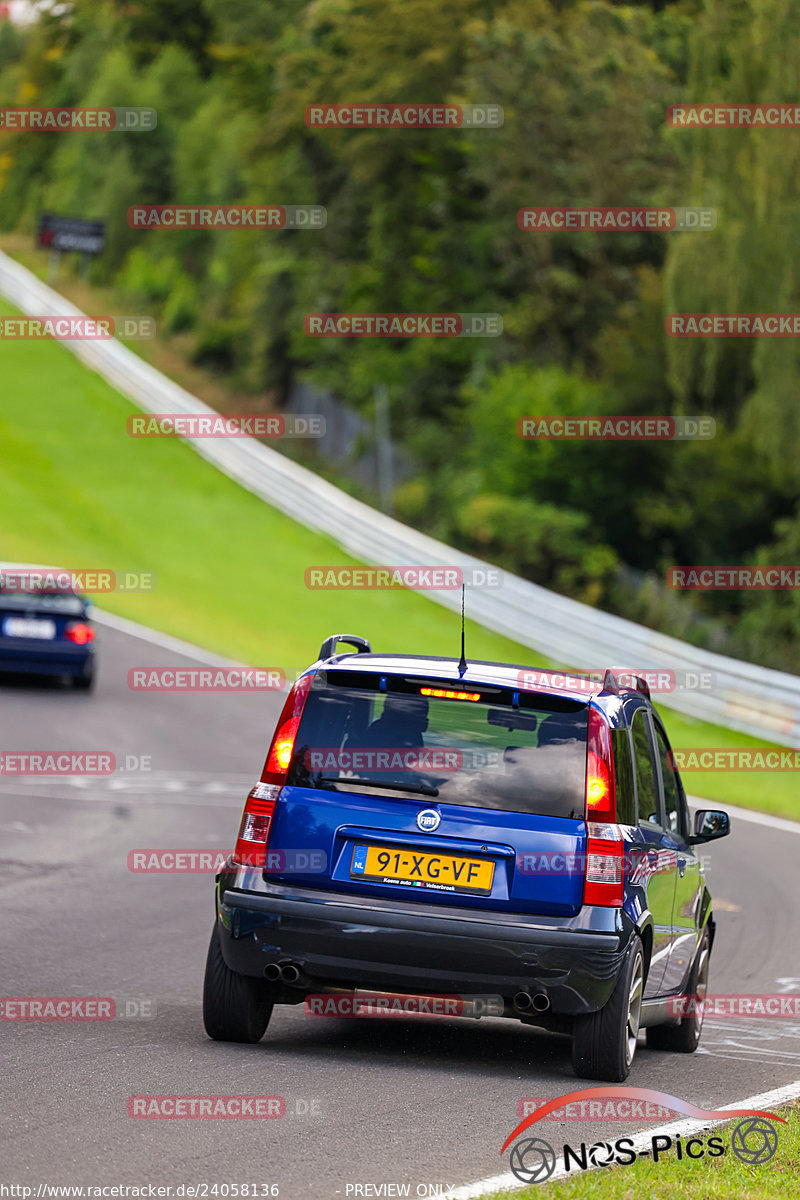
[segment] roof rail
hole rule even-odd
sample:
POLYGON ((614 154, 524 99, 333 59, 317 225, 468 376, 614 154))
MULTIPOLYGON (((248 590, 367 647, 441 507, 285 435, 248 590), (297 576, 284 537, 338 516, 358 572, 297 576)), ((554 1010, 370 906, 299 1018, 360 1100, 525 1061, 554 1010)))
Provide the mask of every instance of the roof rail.
POLYGON ((651 700, 651 695, 649 685, 643 676, 624 668, 608 668, 605 673, 603 683, 603 689, 616 694, 622 691, 633 690, 643 695, 647 700, 651 700))
POLYGON ((356 653, 371 653, 371 645, 366 639, 353 635, 331 635, 323 641, 318 658, 322 660, 332 657, 336 654, 336 647, 339 642, 344 642, 356 648, 356 653))

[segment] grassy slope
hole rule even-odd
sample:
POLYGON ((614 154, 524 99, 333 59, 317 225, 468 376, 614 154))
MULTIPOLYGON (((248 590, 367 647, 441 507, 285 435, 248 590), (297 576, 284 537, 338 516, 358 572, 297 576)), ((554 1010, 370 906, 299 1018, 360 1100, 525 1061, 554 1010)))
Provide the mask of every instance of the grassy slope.
MULTIPOLYGON (((420 594, 405 592, 312 592, 303 585, 307 566, 352 562, 328 539, 307 531, 237 486, 177 440, 128 438, 124 423, 133 406, 58 344, 33 342, 0 343, 0 513, 0 559, 62 563, 74 568, 97 567, 154 571, 157 583, 151 592, 132 594, 117 592, 98 598, 105 608, 254 665, 278 667, 292 674, 313 659, 323 638, 332 632, 353 632, 368 637, 376 648, 413 649, 422 653, 455 654, 458 648, 458 618, 420 594)), ((790 816, 800 815, 792 774, 686 774, 690 792, 790 816)), ((667 726, 674 746, 747 746, 761 744, 755 739, 668 712, 667 726)), ((467 647, 472 657, 544 666, 545 659, 501 636, 468 622, 467 647)), ((0 302, 0 314, 14 312, 0 302)))
MULTIPOLYGON (((308 664, 325 635, 340 631, 364 634, 379 648, 411 646, 425 653, 458 653, 459 619, 421 595, 407 592, 315 592, 304 587, 304 572, 310 565, 352 562, 329 539, 312 533, 263 503, 199 458, 188 445, 169 439, 131 439, 124 424, 135 408, 58 344, 8 341, 0 345, 0 509, 6 516, 0 531, 0 556, 8 559, 155 571, 156 588, 141 594, 115 592, 97 599, 106 608, 248 662, 280 666, 292 673, 308 664)), ((467 643, 472 657, 537 662, 536 657, 505 638, 471 624, 467 643)), ((0 303, 0 314, 14 311, 0 303)))

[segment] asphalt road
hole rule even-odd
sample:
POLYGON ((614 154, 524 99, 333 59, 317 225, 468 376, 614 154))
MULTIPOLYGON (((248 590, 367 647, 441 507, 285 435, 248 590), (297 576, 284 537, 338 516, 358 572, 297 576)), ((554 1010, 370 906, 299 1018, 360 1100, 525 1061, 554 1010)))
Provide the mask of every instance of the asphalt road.
MULTIPOLYGON (((556 1096, 586 1085, 572 1077, 568 1040, 503 1021, 311 1021, 300 1008, 277 1008, 263 1042, 253 1047, 212 1043, 201 1029, 200 997, 205 955, 213 918, 212 875, 134 874, 126 866, 129 850, 152 847, 225 847, 232 844, 245 791, 258 776, 280 697, 267 693, 133 693, 125 682, 130 666, 197 664, 111 628, 100 630, 100 682, 93 696, 33 684, 0 686, 2 749, 111 750, 124 765, 126 755, 151 758, 149 771, 134 768, 103 779, 48 780, 0 778, 1 993, 5 996, 109 996, 148 1016, 110 1021, 0 1022, 4 1088, 0 1182, 23 1184, 277 1184, 282 1200, 372 1195, 362 1185, 388 1183, 441 1189, 508 1170, 499 1148, 517 1122, 517 1101, 525 1096, 556 1096), (276 1120, 139 1120, 128 1117, 127 1098, 145 1094, 283 1095, 287 1114, 276 1120)), ((798 835, 734 819, 731 838, 707 849, 718 927, 709 988, 713 994, 800 991, 798 835)), ((700 1050, 694 1057, 639 1051, 628 1084, 659 1090, 713 1108, 800 1078, 800 1020, 715 1020, 707 1022, 700 1050)), ((641 1122, 547 1123, 541 1134, 555 1143, 616 1137, 642 1128, 641 1122)))

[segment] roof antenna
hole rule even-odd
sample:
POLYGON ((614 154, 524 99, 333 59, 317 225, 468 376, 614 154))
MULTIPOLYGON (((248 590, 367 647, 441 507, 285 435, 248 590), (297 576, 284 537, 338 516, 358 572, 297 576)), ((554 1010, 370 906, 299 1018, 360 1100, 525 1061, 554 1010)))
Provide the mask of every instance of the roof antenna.
POLYGON ((461 629, 461 657, 458 666, 459 674, 461 678, 469 667, 465 657, 465 586, 462 581, 461 629))

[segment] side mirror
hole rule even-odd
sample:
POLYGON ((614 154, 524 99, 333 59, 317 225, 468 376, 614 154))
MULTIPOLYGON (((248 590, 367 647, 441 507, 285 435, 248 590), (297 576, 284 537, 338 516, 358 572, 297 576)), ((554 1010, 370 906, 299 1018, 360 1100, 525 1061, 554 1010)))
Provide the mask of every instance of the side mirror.
POLYGON ((690 845, 704 843, 727 836, 730 832, 730 820, 728 814, 721 810, 703 810, 696 811, 694 822, 694 835, 688 839, 690 845))

